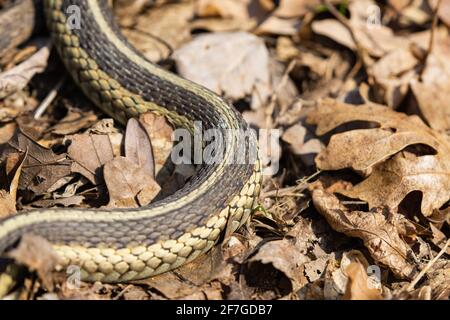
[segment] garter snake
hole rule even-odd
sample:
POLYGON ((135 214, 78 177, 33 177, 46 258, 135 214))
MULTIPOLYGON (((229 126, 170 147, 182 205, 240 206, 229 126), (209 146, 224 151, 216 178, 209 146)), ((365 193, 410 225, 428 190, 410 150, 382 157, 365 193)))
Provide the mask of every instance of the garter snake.
POLYGON ((246 134, 248 127, 239 113, 215 94, 201 86, 179 77, 149 62, 127 42, 118 29, 106 0, 45 0, 44 4, 47 26, 61 59, 76 83, 97 107, 120 122, 145 112, 152 112, 165 117, 175 126, 192 130, 195 122, 200 121, 204 130, 211 129, 219 130, 223 136, 224 150, 219 162, 201 164, 196 176, 188 181, 185 186, 172 195, 139 209, 38 209, 23 212, 0 221, 0 255, 10 248, 26 233, 42 236, 50 242, 60 257, 62 267, 76 265, 80 267, 82 279, 86 281, 123 282, 150 277, 178 267, 206 252, 217 242, 224 231, 231 232, 240 227, 248 218, 259 194, 261 182, 260 163, 256 156, 253 161, 236 161, 237 153, 246 156, 256 149, 256 136, 246 134))

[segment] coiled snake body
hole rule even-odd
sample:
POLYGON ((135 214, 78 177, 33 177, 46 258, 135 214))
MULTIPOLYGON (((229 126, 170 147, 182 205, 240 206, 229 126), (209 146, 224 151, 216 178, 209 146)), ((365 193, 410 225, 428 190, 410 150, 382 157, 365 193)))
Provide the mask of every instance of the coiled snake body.
MULTIPOLYGON (((97 210, 71 209, 41 209, 24 212, 0 221, 0 255, 18 241, 23 234, 29 233, 41 236, 50 241, 61 258, 61 266, 80 265, 82 279, 86 281, 121 282, 145 278, 176 268, 209 250, 218 240, 225 229, 229 232, 235 230, 247 220, 259 194, 261 179, 259 160, 241 162, 235 161, 236 154, 242 152, 242 143, 247 125, 238 112, 209 90, 161 69, 145 60, 126 40, 120 33, 114 21, 106 0, 44 0, 45 11, 48 27, 61 58, 75 81, 87 96, 106 113, 123 123, 128 118, 150 111, 164 116, 175 125, 192 130, 195 121, 201 121, 203 128, 220 130, 225 142, 223 156, 219 162, 211 164, 202 164, 196 176, 173 195, 139 209, 97 210), (80 14, 80 26, 74 29, 68 20, 77 9, 80 14)), ((257 147, 253 136, 249 136, 245 155, 257 147)))

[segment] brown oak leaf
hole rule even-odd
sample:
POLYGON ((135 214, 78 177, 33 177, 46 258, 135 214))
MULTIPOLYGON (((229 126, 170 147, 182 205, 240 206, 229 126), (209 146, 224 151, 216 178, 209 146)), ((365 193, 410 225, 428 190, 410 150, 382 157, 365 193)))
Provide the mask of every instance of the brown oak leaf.
POLYGON ((395 215, 380 209, 370 211, 372 212, 354 211, 348 210, 333 194, 326 192, 320 182, 316 182, 310 186, 313 202, 316 209, 323 215, 334 230, 341 232, 351 237, 356 237, 361 239, 375 261, 390 268, 395 275, 400 278, 411 278, 416 272, 415 267, 407 259, 408 247, 406 243, 401 239, 400 235, 405 228, 402 226, 407 222, 399 215, 395 215))
POLYGON ((431 215, 434 209, 438 209, 449 200, 450 191, 450 145, 444 136, 427 126, 416 116, 408 116, 380 105, 372 105, 355 106, 337 102, 329 99, 320 102, 318 108, 309 114, 307 122, 317 125, 316 134, 322 135, 342 125, 357 121, 363 121, 374 123, 379 126, 368 129, 357 129, 335 134, 331 137, 329 144, 316 158, 316 164, 319 169, 326 170, 337 170, 348 168, 369 173, 369 177, 349 190, 339 192, 353 198, 357 198, 367 201, 371 208, 383 205, 393 208, 397 207, 407 194, 413 191, 421 191, 423 195, 421 208, 423 214, 427 216, 431 215), (436 154, 419 156, 402 150, 413 145, 425 145, 433 148, 436 154))

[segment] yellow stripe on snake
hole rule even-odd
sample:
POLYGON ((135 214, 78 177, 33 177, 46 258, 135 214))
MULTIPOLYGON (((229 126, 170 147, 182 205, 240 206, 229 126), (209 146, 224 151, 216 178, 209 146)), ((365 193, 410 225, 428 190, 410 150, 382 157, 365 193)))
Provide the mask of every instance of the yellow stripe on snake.
POLYGON ((19 213, 0 222, 0 255, 4 253, 18 242, 23 234, 29 233, 41 236, 50 241, 61 258, 62 267, 73 265, 80 266, 82 279, 86 281, 123 282, 150 277, 178 267, 206 252, 220 239, 224 231, 233 232, 247 221, 259 195, 261 180, 260 164, 258 159, 242 162, 236 161, 236 155, 243 152, 242 141, 246 141, 245 155, 251 154, 256 147, 254 135, 244 137, 248 126, 237 111, 212 92, 196 84, 181 78, 150 63, 125 40, 115 23, 106 0, 44 0, 47 25, 60 56, 74 80, 95 105, 120 122, 125 123, 126 119, 149 111, 164 116, 177 127, 183 127, 192 131, 195 122, 200 121, 204 129, 215 129, 221 132, 225 143, 223 156, 218 163, 202 164, 195 177, 173 195, 142 208, 109 210, 95 209, 39 209, 19 213), (79 12, 79 26, 69 20, 79 12))

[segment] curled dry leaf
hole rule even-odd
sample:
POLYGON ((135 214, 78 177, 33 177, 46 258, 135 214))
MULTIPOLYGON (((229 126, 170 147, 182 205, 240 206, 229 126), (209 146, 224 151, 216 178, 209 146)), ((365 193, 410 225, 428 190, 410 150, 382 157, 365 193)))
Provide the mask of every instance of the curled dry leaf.
POLYGON ((262 245, 254 256, 247 260, 251 271, 252 263, 257 262, 264 264, 270 264, 275 269, 283 273, 291 282, 293 292, 297 291, 307 283, 309 282, 304 273, 305 269, 305 263, 311 262, 311 258, 308 257, 309 243, 310 239, 315 238, 310 225, 303 220, 301 222, 297 223, 289 232, 284 239, 267 242, 262 245))
POLYGON ((18 247, 8 253, 9 256, 19 263, 23 264, 33 271, 36 271, 45 286, 48 290, 52 291, 54 285, 52 272, 57 266, 59 262, 59 257, 52 247, 51 244, 41 237, 29 234, 25 234, 21 239, 18 247))
POLYGON ((378 128, 353 130, 333 135, 326 149, 317 156, 316 161, 317 167, 324 170, 335 170, 350 168, 359 171, 373 170, 368 178, 351 189, 340 192, 350 197, 362 199, 368 202, 371 208, 383 205, 393 208, 397 207, 406 195, 413 191, 421 191, 423 195, 421 210, 427 216, 432 214, 433 209, 438 209, 448 201, 450 186, 450 144, 442 135, 426 126, 417 116, 408 116, 404 114, 395 112, 385 107, 376 105, 352 106, 327 99, 319 103, 319 107, 308 115, 308 123, 317 124, 316 134, 322 135, 344 124, 356 121, 364 121, 377 124, 378 128), (426 144, 436 151, 436 155, 415 156, 409 153, 396 154, 410 145, 426 144))
POLYGON ((369 264, 363 253, 357 250, 351 250, 342 254, 342 258, 339 262, 339 267, 337 268, 337 263, 331 265, 327 268, 327 272, 330 276, 325 279, 324 290, 324 295, 326 299, 375 300, 383 299, 382 292, 380 274, 374 273, 371 271, 373 270, 369 264))
POLYGON ((320 182, 311 185, 312 197, 315 208, 323 215, 334 230, 341 232, 349 236, 360 238, 369 251, 374 260, 383 265, 387 266, 398 278, 411 278, 416 272, 415 267, 407 259, 409 249, 405 242, 400 238, 398 227, 397 216, 378 210, 369 212, 357 211, 350 211, 332 194, 326 192, 320 182))
POLYGON ((360 261, 356 261, 349 264, 346 269, 346 273, 348 277, 348 280, 345 295, 344 293, 343 299, 350 300, 379 300, 383 299, 382 295, 381 295, 379 290, 370 287, 370 282, 367 273, 366 268, 360 261))

